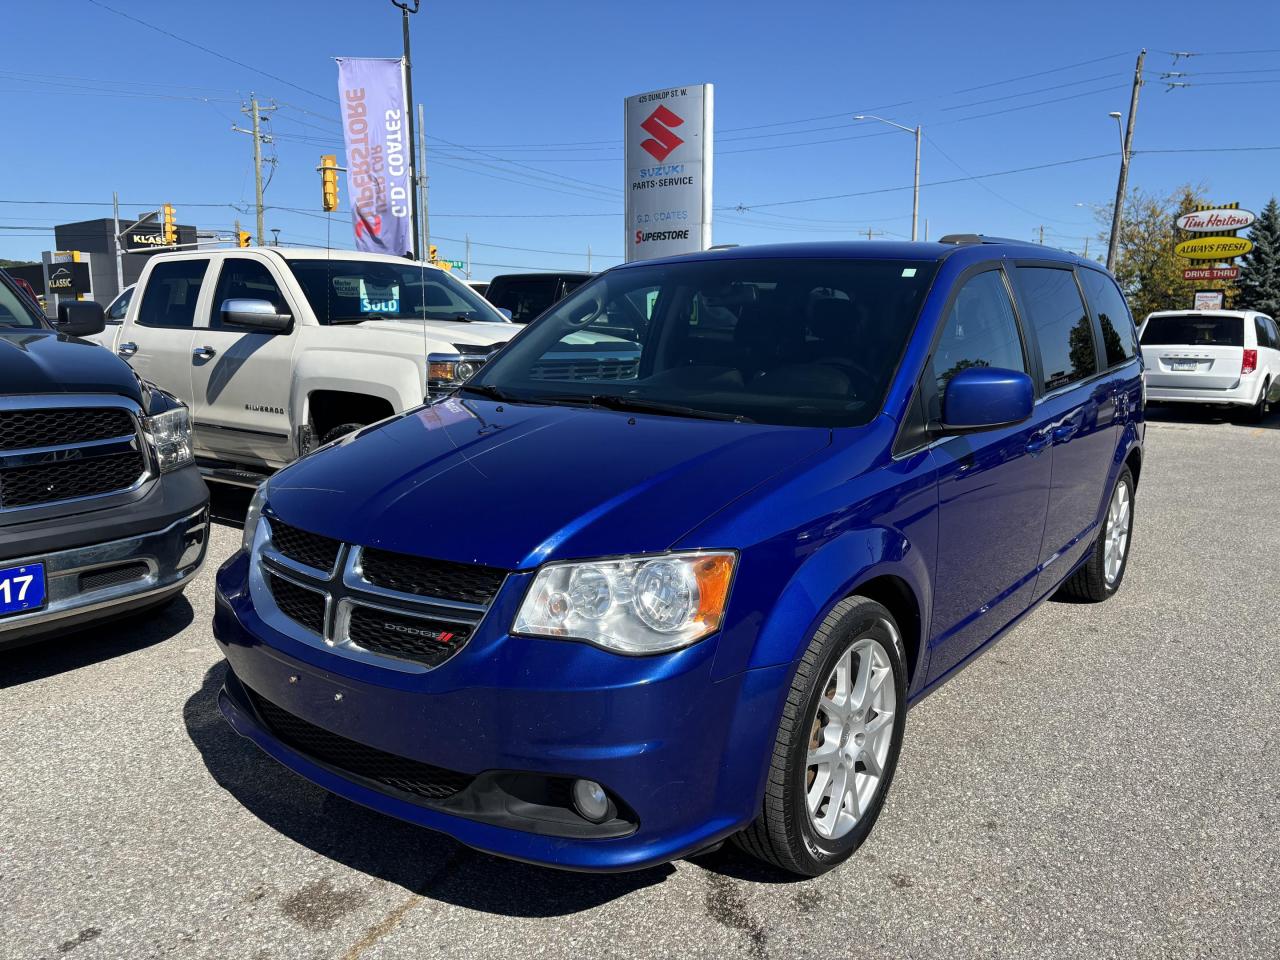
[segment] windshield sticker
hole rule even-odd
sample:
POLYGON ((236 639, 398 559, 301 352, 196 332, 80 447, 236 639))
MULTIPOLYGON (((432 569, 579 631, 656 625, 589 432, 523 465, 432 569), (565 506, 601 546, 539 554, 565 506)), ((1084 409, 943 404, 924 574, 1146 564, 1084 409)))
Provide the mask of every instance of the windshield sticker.
POLYGON ((400 304, 399 285, 393 283, 384 287, 369 283, 362 279, 359 282, 360 304, 360 312, 365 313, 398 313, 400 304))
POLYGON ((332 280, 335 295, 341 298, 346 298, 355 299, 361 295, 361 287, 359 278, 355 277, 334 276, 332 280))
POLYGON ((910 278, 915 277, 917 270, 916 268, 903 268, 901 276, 904 278, 910 278))

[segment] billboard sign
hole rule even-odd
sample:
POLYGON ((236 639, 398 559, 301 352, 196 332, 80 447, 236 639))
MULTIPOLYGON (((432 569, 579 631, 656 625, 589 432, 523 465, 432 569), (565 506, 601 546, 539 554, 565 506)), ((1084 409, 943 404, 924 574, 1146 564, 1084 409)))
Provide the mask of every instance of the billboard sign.
POLYGON ((1182 241, 1175 246, 1175 255, 1195 260, 1227 260, 1249 253, 1253 248, 1253 243, 1248 238, 1228 236, 1201 236, 1182 241))
POLYGON ((89 294, 91 289, 89 262, 62 262, 47 264, 46 291, 51 294, 74 297, 81 294, 89 294))
POLYGON ((1194 211, 1179 216, 1176 221, 1178 229, 1195 233, 1226 233, 1249 227, 1256 219, 1255 214, 1249 211, 1232 208, 1213 209, 1194 211))
POLYGON ((1225 293, 1221 290, 1199 290, 1194 293, 1193 309, 1197 311, 1208 310, 1223 310, 1225 301, 1225 293))
POLYGON ((355 243, 358 250, 402 256, 411 252, 413 215, 408 118, 403 59, 337 58, 339 73, 339 99, 344 138, 349 198, 351 204, 355 243))
POLYGON ((713 84, 704 84, 659 90, 625 99, 626 214, 625 219, 625 246, 627 262, 699 251, 711 246, 712 214, 713 84))

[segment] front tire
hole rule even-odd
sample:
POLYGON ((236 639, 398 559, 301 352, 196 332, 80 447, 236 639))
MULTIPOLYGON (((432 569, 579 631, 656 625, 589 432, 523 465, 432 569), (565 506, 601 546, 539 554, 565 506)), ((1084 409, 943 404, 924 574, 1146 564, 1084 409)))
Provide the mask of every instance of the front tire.
POLYGON ((1066 600, 1080 602, 1103 602, 1119 590, 1127 565, 1132 535, 1135 484, 1129 467, 1124 465, 1113 489, 1102 528, 1087 563, 1076 571, 1059 589, 1059 596, 1066 600))
POLYGON ((892 615, 880 604, 856 595, 837 604, 815 633, 803 655, 789 691, 773 751, 763 807, 756 821, 734 839, 746 852, 787 872, 812 877, 828 871, 847 859, 866 839, 879 815, 896 768, 905 727, 907 670, 900 631, 892 615))

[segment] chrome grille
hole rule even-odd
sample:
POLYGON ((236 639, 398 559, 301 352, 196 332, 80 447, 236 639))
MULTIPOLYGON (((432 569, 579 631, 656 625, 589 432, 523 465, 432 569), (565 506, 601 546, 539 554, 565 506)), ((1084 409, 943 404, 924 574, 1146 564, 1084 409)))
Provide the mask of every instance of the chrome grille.
POLYGON ((259 539, 251 585, 260 614, 284 632, 351 657, 411 671, 435 667, 452 657, 474 634, 507 575, 495 568, 428 559, 344 543, 285 524, 267 511, 259 539))
POLYGON ((83 397, 0 397, 0 511, 39 507, 126 492, 137 487, 148 478, 148 462, 135 407, 123 398, 83 397))

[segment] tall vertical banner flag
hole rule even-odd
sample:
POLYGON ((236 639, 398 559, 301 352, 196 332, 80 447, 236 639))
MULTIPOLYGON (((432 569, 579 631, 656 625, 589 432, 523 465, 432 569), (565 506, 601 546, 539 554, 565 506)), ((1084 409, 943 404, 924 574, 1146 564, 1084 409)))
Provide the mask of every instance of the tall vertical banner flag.
POLYGON ((626 261, 632 261, 699 251, 711 246, 712 224, 713 84, 671 88, 630 97, 625 100, 626 212, 626 261))
POLYGON ((352 210, 355 243, 358 250, 402 256, 412 251, 413 212, 409 145, 407 132, 408 108, 405 91, 404 60, 337 58, 339 73, 339 98, 344 136, 348 191, 352 210))

